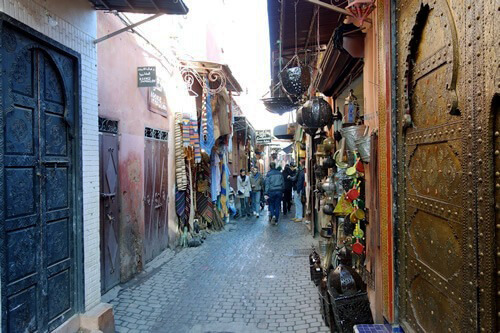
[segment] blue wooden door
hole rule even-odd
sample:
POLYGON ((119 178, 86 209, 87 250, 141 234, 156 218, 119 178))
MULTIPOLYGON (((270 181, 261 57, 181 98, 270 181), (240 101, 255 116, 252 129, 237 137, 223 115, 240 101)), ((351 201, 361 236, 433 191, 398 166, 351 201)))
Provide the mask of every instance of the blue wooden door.
POLYGON ((73 188, 75 183, 75 173, 73 167, 73 144, 75 103, 75 60, 33 39, 27 34, 8 24, 2 23, 1 69, 2 101, 0 136, 0 186, 0 217, 3 222, 1 226, 2 292, 2 330, 10 332, 44 332, 53 330, 73 314, 75 306, 75 237, 73 188))

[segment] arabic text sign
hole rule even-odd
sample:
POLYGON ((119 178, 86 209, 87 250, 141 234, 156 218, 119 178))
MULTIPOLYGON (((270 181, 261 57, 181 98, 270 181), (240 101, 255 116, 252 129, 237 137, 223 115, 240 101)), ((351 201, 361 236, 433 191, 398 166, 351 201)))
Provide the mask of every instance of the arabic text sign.
POLYGON ((256 130, 256 143, 259 144, 270 144, 272 139, 271 130, 256 130))
POLYGON ((156 67, 154 66, 147 66, 145 67, 138 67, 137 69, 138 87, 155 87, 157 83, 156 74, 156 67))

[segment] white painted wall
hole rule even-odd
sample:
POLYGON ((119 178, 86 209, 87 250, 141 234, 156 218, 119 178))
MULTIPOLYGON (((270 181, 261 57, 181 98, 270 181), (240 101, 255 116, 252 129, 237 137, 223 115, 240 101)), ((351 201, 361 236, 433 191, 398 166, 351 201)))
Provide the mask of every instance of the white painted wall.
POLYGON ((85 309, 89 310, 100 302, 99 207, 99 175, 97 89, 97 63, 96 49, 93 42, 96 36, 96 14, 87 0, 0 0, 0 11, 12 17, 75 51, 81 54, 82 120, 83 179, 83 207, 84 243, 85 309), (58 22, 54 28, 48 24, 47 13, 58 22))

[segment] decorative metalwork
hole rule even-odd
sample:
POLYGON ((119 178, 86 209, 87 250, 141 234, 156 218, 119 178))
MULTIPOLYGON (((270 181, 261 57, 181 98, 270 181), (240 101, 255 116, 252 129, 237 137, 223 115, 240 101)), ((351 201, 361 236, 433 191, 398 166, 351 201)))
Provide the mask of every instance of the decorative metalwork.
POLYGON ((188 65, 181 65, 179 70, 189 92, 197 96, 199 95, 193 90, 193 85, 195 81, 201 86, 203 90, 206 90, 209 94, 214 95, 220 93, 226 86, 227 79, 225 74, 222 68, 210 68, 204 67, 201 69, 188 65), (208 82, 204 78, 208 78, 208 82), (204 72, 207 74, 200 74, 204 72))
POLYGON ((108 118, 99 117, 99 131, 113 134, 118 134, 118 121, 107 119, 108 118))
POLYGON ((330 327, 337 332, 353 332, 353 326, 357 324, 372 324, 373 320, 365 285, 360 275, 351 267, 352 259, 350 251, 343 247, 338 253, 338 258, 340 263, 335 270, 330 271, 327 281, 329 303, 331 307, 330 314, 330 327))
POLYGON ((317 128, 321 128, 325 126, 331 126, 333 122, 333 117, 332 110, 330 104, 321 97, 314 97, 306 102, 297 112, 297 123, 304 127, 306 130, 314 130, 315 133, 317 128))
POLYGON ((79 221, 81 217, 79 208, 80 201, 75 194, 74 184, 78 184, 81 172, 76 152, 80 150, 74 131, 68 124, 80 110, 75 106, 79 95, 75 71, 63 72, 58 64, 68 61, 76 66, 78 61, 73 51, 59 48, 57 43, 0 13, 1 44, 4 48, 1 67, 4 79, 0 89, 3 125, 0 130, 0 144, 3 156, 13 161, 1 166, 0 195, 3 200, 0 211, 3 221, 0 238, 0 253, 1 265, 5 270, 1 283, 5 287, 2 297, 2 331, 52 331, 75 313, 78 292, 77 281, 81 281, 80 266, 78 258, 79 221), (61 89, 50 96, 47 89, 61 89), (14 307, 7 304, 7 299, 13 300, 14 307), (24 131, 22 135, 16 134, 20 130, 24 131), (21 140, 16 142, 12 137, 21 140))
POLYGON ((487 129, 492 129, 492 114, 484 111, 487 107, 484 96, 499 90, 491 79, 498 70, 494 48, 498 53, 498 43, 495 39, 493 29, 488 34, 485 21, 493 24, 496 10, 491 2, 480 1, 469 4, 463 1, 456 1, 451 5, 445 1, 432 0, 428 1, 404 0, 397 4, 397 31, 398 97, 402 104, 397 115, 398 188, 399 240, 397 258, 399 281, 399 318, 405 331, 423 332, 427 331, 486 332, 498 331, 494 326, 497 319, 496 296, 494 278, 498 272, 493 259, 497 254, 493 246, 495 225, 492 200, 493 172, 492 136, 487 129), (490 74, 491 89, 486 89, 485 78, 490 74))
POLYGON ((299 107, 298 102, 295 102, 288 97, 270 97, 272 98, 268 98, 262 99, 262 100, 267 111, 281 115, 287 112, 290 112, 295 110, 299 107))
POLYGON ((297 66, 284 69, 279 75, 280 81, 284 90, 290 95, 297 97, 301 96, 308 91, 311 81, 311 74, 309 68, 305 66, 297 66))
POLYGON ((165 130, 154 129, 149 127, 145 127, 145 137, 154 139, 162 141, 168 141, 168 132, 164 131, 165 130))

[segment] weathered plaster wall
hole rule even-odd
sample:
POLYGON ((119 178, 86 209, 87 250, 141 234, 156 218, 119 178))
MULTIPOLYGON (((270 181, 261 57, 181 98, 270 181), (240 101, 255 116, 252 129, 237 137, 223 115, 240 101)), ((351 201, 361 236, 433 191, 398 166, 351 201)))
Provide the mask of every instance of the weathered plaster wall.
MULTIPOLYGON (((144 223, 144 127, 150 127, 163 130, 169 130, 169 122, 167 118, 148 110, 147 88, 137 88, 137 66, 157 66, 158 76, 166 77, 167 75, 156 56, 146 51, 138 44, 137 35, 129 33, 124 33, 98 44, 98 76, 100 84, 99 95, 99 116, 119 121, 119 173, 120 233, 121 280, 126 281, 142 270, 144 264, 143 255, 144 223)), ((116 15, 99 12, 98 17, 98 35, 102 36, 119 29, 124 26, 120 19, 116 15)))
MULTIPOLYGON (((177 224, 175 209, 175 186, 174 133, 174 112, 195 112, 193 97, 189 97, 184 83, 175 67, 171 68, 155 54, 137 34, 127 32, 102 42, 98 46, 99 74, 100 89, 99 94, 99 112, 100 116, 119 121, 119 138, 120 144, 119 161, 120 201, 121 210, 120 219, 120 230, 121 280, 126 281, 140 271, 145 263, 143 259, 144 217, 144 128, 148 127, 169 131, 168 178, 168 214, 169 246, 176 246, 177 224), (166 91, 169 110, 167 117, 148 110, 147 88, 137 88, 137 70, 138 66, 156 66, 158 76, 161 80, 166 91)), ((112 14, 98 13, 98 36, 103 36, 124 26, 120 19, 112 14)))

